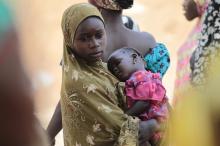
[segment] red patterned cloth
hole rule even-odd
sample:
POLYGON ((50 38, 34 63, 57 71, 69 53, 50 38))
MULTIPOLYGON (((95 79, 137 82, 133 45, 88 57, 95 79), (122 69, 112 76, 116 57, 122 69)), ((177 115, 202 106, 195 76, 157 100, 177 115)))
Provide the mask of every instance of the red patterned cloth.
MULTIPOLYGON (((168 116, 168 109, 167 104, 168 100, 166 96, 166 91, 162 84, 160 74, 158 73, 153 73, 149 71, 138 71, 134 73, 133 73, 131 77, 126 81, 125 86, 125 94, 127 98, 127 102, 128 108, 130 108, 134 105, 136 101, 140 101, 140 100, 144 101, 148 101, 150 104, 150 108, 146 110, 143 114, 139 115, 139 118, 144 121, 152 119, 155 119, 160 122, 164 122, 167 120, 168 116)), ((161 138, 161 133, 156 133, 152 138, 157 139, 161 138)))

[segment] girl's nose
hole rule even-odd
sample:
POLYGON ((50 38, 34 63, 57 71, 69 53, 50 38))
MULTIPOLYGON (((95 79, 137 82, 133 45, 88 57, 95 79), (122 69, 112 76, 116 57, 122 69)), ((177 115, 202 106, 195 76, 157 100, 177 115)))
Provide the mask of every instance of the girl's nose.
POLYGON ((99 41, 94 37, 93 37, 90 42, 90 48, 95 48, 99 47, 99 41))

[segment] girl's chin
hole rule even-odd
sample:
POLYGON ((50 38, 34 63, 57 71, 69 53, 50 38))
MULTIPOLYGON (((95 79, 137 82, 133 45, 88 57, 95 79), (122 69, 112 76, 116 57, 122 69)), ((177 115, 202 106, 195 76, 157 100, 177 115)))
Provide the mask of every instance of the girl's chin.
POLYGON ((96 61, 101 61, 103 59, 100 57, 96 58, 91 58, 87 60, 89 63, 98 62, 96 61))

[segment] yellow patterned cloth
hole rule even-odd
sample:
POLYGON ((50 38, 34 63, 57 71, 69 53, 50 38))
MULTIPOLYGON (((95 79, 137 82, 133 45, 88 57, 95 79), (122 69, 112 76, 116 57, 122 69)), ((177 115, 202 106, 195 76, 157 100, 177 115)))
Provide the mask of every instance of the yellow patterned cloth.
POLYGON ((198 87, 197 92, 193 89, 188 90, 188 92, 184 94, 184 98, 179 102, 175 105, 172 115, 172 121, 170 124, 170 145, 181 146, 220 146, 219 136, 220 110, 220 92, 219 88, 220 76, 220 58, 215 58, 215 63, 211 64, 208 72, 208 76, 207 81, 204 87, 200 89, 198 87))
POLYGON ((135 118, 126 115, 118 106, 119 102, 115 93, 115 85, 118 81, 107 69, 105 64, 101 60, 93 63, 89 63, 74 55, 70 50, 73 43, 75 32, 82 21, 89 17, 95 16, 97 18, 103 20, 98 10, 92 5, 83 3, 74 5, 68 8, 64 13, 62 21, 62 28, 64 36, 63 64, 62 77, 61 103, 64 138, 64 142, 65 146, 134 146, 138 145, 139 120, 135 118))

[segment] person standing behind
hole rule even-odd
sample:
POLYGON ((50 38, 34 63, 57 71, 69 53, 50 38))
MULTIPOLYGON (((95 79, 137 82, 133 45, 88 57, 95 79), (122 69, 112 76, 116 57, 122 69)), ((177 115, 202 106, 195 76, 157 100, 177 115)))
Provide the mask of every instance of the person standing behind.
POLYGON ((133 0, 126 0, 122 1, 118 0, 114 1, 110 0, 104 0, 106 1, 100 0, 89 0, 89 2, 98 8, 104 19, 106 25, 105 27, 107 35, 107 47, 104 52, 103 61, 107 62, 107 60, 110 54, 114 51, 120 48, 127 46, 134 48, 138 48, 138 51, 143 55, 145 55, 147 51, 148 52, 150 48, 155 48, 156 44, 154 37, 150 34, 146 32, 137 32, 126 28, 123 23, 122 18, 122 14, 124 9, 128 9, 132 7, 133 3, 133 0))
POLYGON ((114 51, 120 48, 127 47, 135 48, 140 52, 147 64, 146 69, 151 71, 155 73, 159 73, 163 76, 166 72, 169 67, 170 62, 169 53, 165 45, 156 42, 153 36, 147 32, 139 32, 128 29, 124 26, 122 19, 123 10, 131 8, 133 5, 133 0, 114 0, 116 1, 108 0, 89 0, 89 2, 97 7, 101 13, 105 21, 106 25, 105 30, 106 28, 107 38, 107 47, 104 52, 103 59, 104 62, 106 62, 110 54, 114 51))
POLYGON ((197 18, 197 22, 185 41, 178 50, 177 52, 177 56, 178 60, 177 61, 176 76, 174 94, 174 101, 173 99, 174 104, 180 100, 181 100, 181 94, 189 89, 190 85, 190 65, 189 61, 192 53, 195 49, 197 47, 198 43, 199 36, 201 32, 202 23, 204 19, 204 15, 205 11, 207 8, 208 4, 208 0, 184 0, 183 2, 183 6, 185 18, 189 21, 191 21, 197 18))
POLYGON ((205 13, 204 20, 202 26, 201 35, 198 41, 198 45, 192 55, 190 60, 190 64, 191 72, 190 79, 192 84, 192 88, 186 93, 184 93, 184 97, 175 107, 172 114, 172 124, 170 138, 171 145, 186 146, 193 146, 197 145, 202 146, 220 146, 220 141, 219 137, 220 133, 220 99, 219 85, 220 79, 220 38, 220 22, 219 24, 220 16, 220 0, 211 0, 205 13))
POLYGON ((203 23, 202 26, 201 36, 200 36, 198 45, 192 55, 190 60, 191 76, 191 82, 194 87, 204 87, 207 83, 207 78, 213 74, 209 73, 210 70, 210 66, 219 62, 218 59, 220 56, 220 5, 220 1, 218 0, 211 0, 208 6, 208 8, 205 14, 205 18, 203 23))

